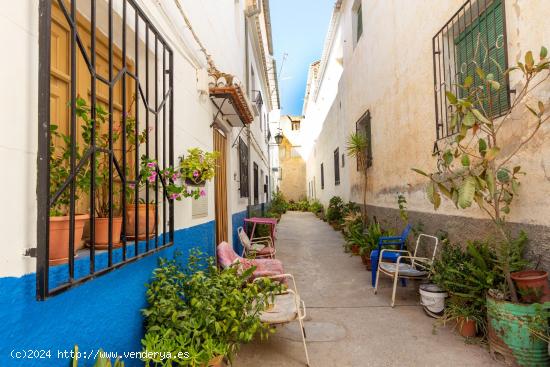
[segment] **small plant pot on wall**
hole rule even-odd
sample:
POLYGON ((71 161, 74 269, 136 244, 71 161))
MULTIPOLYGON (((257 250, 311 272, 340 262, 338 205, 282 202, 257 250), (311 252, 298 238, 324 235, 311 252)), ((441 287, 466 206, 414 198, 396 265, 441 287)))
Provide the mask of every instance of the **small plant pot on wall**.
MULTIPOLYGON (((156 236, 155 230, 156 226, 155 219, 155 204, 149 204, 148 213, 146 204, 138 204, 138 235, 137 237, 140 241, 146 238, 146 232, 148 232, 150 238, 156 236), (146 226, 147 216, 149 219, 149 224, 148 231, 146 231, 146 226)), ((135 230, 135 204, 129 204, 126 209, 126 228, 125 228, 127 239, 136 239, 135 230)))
POLYGON ((197 182, 194 181, 194 180, 187 178, 186 178, 185 182, 188 186, 195 187, 203 187, 206 185, 206 181, 205 180, 201 180, 197 182))
MULTIPOLYGON (((56 265, 68 262, 69 248, 69 236, 70 216, 50 216, 49 241, 49 265, 56 265)), ((83 234, 85 223, 89 217, 88 213, 83 215, 76 215, 75 218, 74 237, 75 253, 79 249, 83 234)))
POLYGON ((477 333, 477 324, 475 320, 474 319, 470 319, 466 317, 458 317, 456 323, 457 321, 457 328, 461 336, 466 338, 471 337, 475 337, 477 333))
MULTIPOLYGON (((108 240, 109 224, 109 218, 96 217, 94 220, 95 228, 95 248, 99 250, 104 250, 108 248, 109 238, 108 240)), ((120 239, 122 226, 123 217, 112 217, 112 235, 111 240, 114 248, 120 247, 121 245, 120 239)))
POLYGON ((511 277, 515 283, 522 302, 529 303, 539 302, 544 299, 548 301, 550 296, 548 284, 548 274, 546 271, 532 270, 523 271, 511 273, 511 277))
POLYGON ((548 343, 537 335, 546 335, 548 328, 548 320, 545 314, 550 308, 550 304, 519 304, 496 299, 488 295, 487 300, 488 339, 490 352, 494 359, 499 360, 510 366, 550 366, 550 357, 548 353, 548 343))

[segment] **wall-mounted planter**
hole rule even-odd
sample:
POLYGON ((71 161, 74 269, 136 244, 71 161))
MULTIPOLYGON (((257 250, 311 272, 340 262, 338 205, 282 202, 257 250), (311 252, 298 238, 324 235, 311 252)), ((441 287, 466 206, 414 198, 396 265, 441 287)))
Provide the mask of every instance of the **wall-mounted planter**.
MULTIPOLYGON (((66 263, 68 260, 69 250, 69 227, 70 223, 69 216, 54 217, 50 217, 49 240, 49 261, 50 265, 56 265, 66 263)), ((83 215, 76 215, 75 218, 74 238, 75 252, 80 248, 80 244, 82 239, 85 223, 89 218, 89 214, 83 215)))
POLYGON ((517 304, 499 300, 487 295, 488 336, 490 351, 494 359, 499 360, 510 366, 541 367, 550 365, 550 357, 548 353, 548 343, 536 334, 546 335, 548 331, 548 321, 543 312, 550 309, 550 302, 543 304, 517 304))

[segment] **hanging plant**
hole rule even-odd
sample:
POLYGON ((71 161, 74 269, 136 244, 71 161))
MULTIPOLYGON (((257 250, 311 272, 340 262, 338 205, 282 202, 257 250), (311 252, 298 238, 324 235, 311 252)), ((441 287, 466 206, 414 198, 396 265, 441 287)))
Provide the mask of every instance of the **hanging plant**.
POLYGON ((212 179, 215 175, 216 161, 219 156, 219 152, 205 152, 198 148, 188 149, 188 156, 180 158, 180 172, 187 185, 196 186, 202 186, 207 181, 212 179))

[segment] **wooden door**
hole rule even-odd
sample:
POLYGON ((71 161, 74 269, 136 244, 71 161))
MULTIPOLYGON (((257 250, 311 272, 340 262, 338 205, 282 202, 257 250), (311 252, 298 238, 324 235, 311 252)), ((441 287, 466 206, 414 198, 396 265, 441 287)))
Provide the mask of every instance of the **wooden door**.
POLYGON ((219 152, 220 154, 215 174, 215 209, 216 231, 216 238, 217 244, 223 241, 228 241, 228 221, 227 198, 227 141, 224 133, 214 127, 213 131, 214 145, 214 150, 219 152))

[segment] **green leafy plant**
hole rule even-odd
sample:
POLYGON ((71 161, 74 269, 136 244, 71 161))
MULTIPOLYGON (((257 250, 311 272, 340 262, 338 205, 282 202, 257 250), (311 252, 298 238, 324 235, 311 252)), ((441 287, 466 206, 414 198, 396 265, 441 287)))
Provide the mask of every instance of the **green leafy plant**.
POLYGON ((341 223, 343 219, 344 213, 344 203, 340 196, 335 196, 330 199, 328 209, 327 207, 326 217, 329 222, 341 223))
POLYGON ((215 356, 224 356, 231 359, 237 351, 240 344, 248 342, 259 332, 265 338, 271 329, 260 321, 259 314, 272 301, 273 292, 280 290, 280 285, 271 281, 250 282, 254 267, 241 272, 237 266, 222 270, 216 267, 214 260, 195 250, 188 260, 188 264, 184 269, 177 256, 174 260, 161 260, 160 265, 155 271, 147 290, 148 307, 144 310, 146 334, 142 342, 145 351, 171 352, 171 355, 165 354, 163 360, 160 356, 145 360, 147 366, 204 366, 215 356), (185 358, 178 357, 176 352, 188 352, 185 358))
POLYGON ((358 133, 352 133, 348 138, 346 150, 347 150, 347 155, 356 159, 358 167, 362 180, 361 187, 362 185, 362 200, 363 204, 361 209, 362 213, 363 222, 366 223, 367 217, 366 201, 368 188, 367 186, 368 182, 368 169, 367 154, 369 145, 369 141, 365 135, 358 133))
POLYGON ((213 178, 215 174, 216 162, 219 156, 219 152, 205 152, 198 148, 188 149, 188 155, 184 157, 180 158, 180 171, 183 179, 192 184, 201 184, 213 178))
POLYGON ((273 192, 272 197, 271 206, 270 210, 274 213, 281 215, 287 212, 288 204, 282 192, 278 190, 273 192))
MULTIPOLYGON (((55 196, 70 176, 70 163, 73 146, 70 137, 59 132, 56 124, 50 124, 50 132, 51 136, 49 149, 50 181, 50 197, 55 196), (64 144, 61 145, 55 144, 60 138, 64 144)), ((70 196, 70 191, 67 186, 62 192, 54 204, 50 209, 50 216, 65 216, 69 214, 70 196)), ((75 200, 78 201, 79 195, 87 186, 85 170, 81 170, 74 179, 76 191, 75 200)), ((82 156, 81 148, 75 142, 74 146, 75 160, 78 163, 82 156)))
POLYGON ((520 72, 522 77, 522 86, 517 92, 508 112, 501 118, 493 112, 495 93, 502 87, 492 74, 487 74, 480 68, 475 69, 477 76, 468 75, 458 87, 461 92, 458 96, 449 91, 445 92, 450 107, 451 121, 450 130, 458 129, 455 139, 448 141, 446 146, 436 152, 440 162, 438 172, 428 173, 418 169, 414 171, 429 178, 426 192, 428 198, 436 210, 440 206, 442 195, 452 201, 457 208, 464 209, 469 207, 475 202, 491 219, 501 237, 497 254, 506 278, 507 292, 514 303, 518 302, 517 292, 511 278, 510 253, 510 236, 505 227, 506 217, 510 212, 513 199, 518 196, 521 176, 525 175, 518 162, 517 154, 538 134, 543 124, 550 119, 550 114, 545 109, 543 101, 538 101, 532 106, 532 90, 550 78, 550 66, 547 49, 542 46, 538 62, 530 51, 525 54, 525 61, 505 71, 505 74, 520 72), (503 132, 514 111, 518 110, 523 106, 535 117, 524 130, 526 134, 524 139, 502 139, 503 132), (474 83, 475 78, 481 82, 474 83))
POLYGON ((324 208, 320 201, 316 199, 311 201, 310 202, 308 208, 309 211, 315 214, 317 214, 323 211, 324 209, 324 208))
POLYGON ((399 209, 399 213, 400 217, 404 223, 408 223, 408 222, 407 201, 405 197, 402 193, 398 193, 397 196, 397 201, 399 209))

